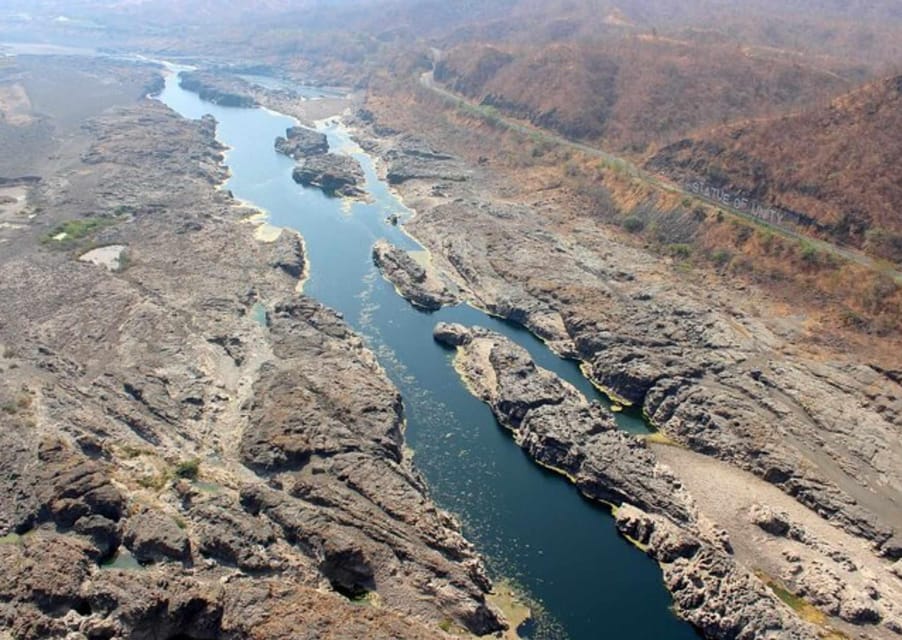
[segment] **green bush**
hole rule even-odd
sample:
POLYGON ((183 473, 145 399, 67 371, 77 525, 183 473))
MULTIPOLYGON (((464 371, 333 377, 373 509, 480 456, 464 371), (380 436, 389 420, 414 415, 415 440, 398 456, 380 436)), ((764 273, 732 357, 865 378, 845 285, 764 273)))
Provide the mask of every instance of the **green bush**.
POLYGON ((622 226, 625 230, 631 233, 638 233, 644 230, 645 226, 645 222, 639 218, 635 217, 630 217, 623 220, 622 226))
POLYGON ((81 219, 69 220, 58 225, 51 231, 43 237, 42 242, 45 244, 56 244, 65 246, 83 239, 106 227, 112 225, 115 221, 108 218, 87 217, 81 219))
POLYGON ((717 265, 722 267, 729 263, 732 259, 732 254, 730 251, 723 249, 718 249, 712 253, 711 258, 717 265))
POLYGON ((180 462, 176 467, 175 472, 176 476, 187 479, 196 479, 199 473, 200 459, 193 459, 180 462))
POLYGON ((684 259, 684 260, 690 258, 692 254, 692 248, 690 245, 683 243, 677 243, 668 245, 668 253, 675 258, 684 259))

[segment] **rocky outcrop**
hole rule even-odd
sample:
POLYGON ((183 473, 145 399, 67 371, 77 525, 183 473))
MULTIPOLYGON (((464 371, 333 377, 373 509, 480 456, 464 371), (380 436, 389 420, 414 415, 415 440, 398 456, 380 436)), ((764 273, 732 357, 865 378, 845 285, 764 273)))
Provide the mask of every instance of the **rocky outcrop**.
POLYGON ((16 252, 3 252, 0 402, 0 632, 22 640, 53 638, 322 638, 444 638, 441 625, 452 624, 481 635, 503 629, 503 619, 485 600, 490 585, 481 561, 453 518, 436 507, 404 450, 400 396, 367 348, 338 315, 295 291, 306 270, 301 239, 285 232, 274 243, 257 242, 244 210, 225 191, 214 188, 226 178, 212 121, 184 121, 158 103, 146 102, 132 108, 113 110, 77 131, 91 140, 86 151, 62 162, 64 170, 30 195, 51 218, 23 232, 16 252), (87 209, 105 211, 128 206, 128 223, 113 223, 97 233, 99 242, 130 246, 129 268, 114 273, 94 268, 39 243, 44 230, 87 209), (268 322, 255 320, 260 307, 268 322))
POLYGON ((397 185, 411 180, 430 179, 454 182, 463 182, 469 179, 471 173, 462 161, 450 155, 432 149, 414 138, 399 138, 397 146, 385 152, 384 156, 387 166, 386 178, 390 184, 397 185))
POLYGON ((329 196, 362 197, 365 193, 362 188, 365 179, 362 169, 355 159, 349 156, 329 153, 306 158, 303 163, 294 169, 292 176, 295 181, 304 186, 321 188, 329 196))
POLYGON ((37 458, 40 462, 38 476, 35 480, 35 494, 41 507, 35 518, 47 518, 63 528, 70 528, 83 518, 98 515, 117 522, 122 516, 127 502, 122 493, 112 482, 103 466, 84 456, 76 455, 72 448, 59 439, 47 439, 38 444, 37 458))
POLYGON ((655 455, 641 439, 618 431, 609 413, 597 404, 589 404, 581 394, 554 374, 537 367, 524 349, 498 334, 482 329, 440 323, 433 334, 436 340, 458 349, 455 364, 468 388, 489 405, 501 425, 513 431, 514 438, 539 464, 565 474, 586 496, 615 505, 618 529, 658 561, 663 571, 666 585, 673 595, 677 613, 697 627, 708 638, 774 638, 805 639, 817 637, 816 630, 795 617, 756 576, 735 560, 728 536, 721 528, 699 517, 693 500, 670 470, 659 463, 655 455))
POLYGON ((693 517, 677 480, 657 462, 654 455, 641 439, 618 430, 611 414, 598 404, 591 404, 574 388, 552 373, 536 366, 526 350, 501 335, 482 329, 439 323, 434 332, 435 339, 457 348, 456 367, 471 391, 489 405, 501 425, 511 430, 517 443, 541 464, 567 475, 585 495, 596 500, 616 504, 629 503, 647 510, 665 514, 675 522, 690 523, 693 517))
POLYGON ((416 610, 422 606, 406 596, 430 582, 431 607, 437 606, 469 628, 484 634, 498 625, 495 616, 482 601, 481 590, 490 586, 480 564, 450 518, 434 509, 420 509, 427 487, 403 457, 401 398, 367 354, 366 348, 335 313, 308 299, 281 302, 274 308, 270 330, 273 349, 284 365, 261 374, 248 409, 251 427, 244 431, 238 450, 244 463, 283 489, 276 491, 261 485, 248 485, 241 489, 241 504, 249 515, 266 517, 287 540, 304 553, 335 590, 355 598, 377 590, 383 601, 416 610), (342 370, 342 379, 322 374, 333 366, 342 370), (355 380, 355 394, 347 395, 347 380, 355 380), (315 359, 306 356, 313 344, 321 355, 315 359), (402 558, 418 558, 414 565, 402 558))
POLYGON ((218 105, 230 107, 249 108, 257 106, 256 100, 249 95, 235 92, 229 83, 221 81, 213 72, 182 72, 179 77, 179 84, 181 88, 197 94, 201 99, 218 105))
MULTIPOLYGON (((842 379, 853 387, 862 383, 837 371, 832 372, 832 384, 795 366, 769 363, 762 369, 742 364, 734 365, 727 372, 722 362, 712 362, 709 371, 724 370, 715 378, 711 373, 701 376, 701 367, 695 375, 661 375, 665 367, 658 369, 660 377, 649 387, 642 401, 644 409, 659 426, 697 451, 732 461, 780 487, 802 503, 850 532, 870 540, 878 550, 890 541, 893 530, 875 514, 861 506, 870 502, 868 492, 859 489, 844 475, 799 464, 799 458, 843 460, 842 467, 849 470, 862 462, 851 432, 841 428, 818 432, 815 427, 841 424, 840 419, 850 410, 830 391, 842 379), (779 421, 780 428, 796 445, 790 449, 764 441, 763 425, 779 421), (810 439, 808 444, 797 439, 803 434, 810 439)), ((885 419, 862 407, 860 423, 878 431, 892 431, 885 419)))
POLYGON ((126 525, 124 540, 124 544, 138 561, 142 563, 164 562, 168 560, 179 561, 186 560, 189 556, 189 542, 186 534, 175 521, 161 514, 151 511, 146 511, 129 518, 126 525))
POLYGON ((324 134, 305 127, 297 126, 286 129, 286 137, 278 137, 275 142, 275 150, 298 161, 311 156, 325 154, 330 150, 327 138, 324 134))
POLYGON ((288 232, 282 232, 273 244, 272 249, 273 259, 269 262, 272 266, 281 270, 289 276, 297 280, 303 279, 306 268, 306 257, 303 240, 300 235, 288 232))
POLYGON ((235 573, 222 573, 218 579, 200 579, 187 575, 162 575, 153 570, 107 570, 93 578, 91 565, 77 560, 83 551, 76 541, 64 535, 41 533, 26 545, 0 545, 0 563, 5 568, 0 574, 0 626, 15 638, 58 638, 73 637, 108 638, 132 637, 245 638, 260 640, 289 637, 310 640, 320 639, 325 628, 336 637, 359 638, 400 638, 406 640, 431 640, 444 634, 386 610, 349 603, 344 597, 297 585, 293 581, 270 577, 250 577, 235 573))
POLYGON ((265 518, 248 514, 241 506, 238 500, 224 494, 206 499, 188 483, 181 489, 190 509, 196 550, 201 556, 226 566, 235 566, 252 576, 267 572, 278 573, 284 566, 272 548, 279 540, 276 530, 265 518))
POLYGON ((432 270, 425 267, 415 260, 409 253, 398 248, 383 240, 378 240, 373 248, 373 260, 386 279, 392 283, 403 297, 416 307, 428 311, 435 311, 444 306, 456 304, 458 300, 449 288, 432 270))
POLYGON ((433 337, 435 341, 450 348, 462 347, 468 345, 473 340, 473 335, 470 329, 460 324, 441 322, 436 325, 433 331, 433 337))
POLYGON ((736 563, 727 552, 702 542, 663 517, 649 514, 631 505, 625 505, 614 513, 619 532, 642 546, 661 565, 665 584, 673 596, 675 612, 690 622, 708 638, 811 640, 819 636, 815 629, 794 617, 759 578, 736 563))

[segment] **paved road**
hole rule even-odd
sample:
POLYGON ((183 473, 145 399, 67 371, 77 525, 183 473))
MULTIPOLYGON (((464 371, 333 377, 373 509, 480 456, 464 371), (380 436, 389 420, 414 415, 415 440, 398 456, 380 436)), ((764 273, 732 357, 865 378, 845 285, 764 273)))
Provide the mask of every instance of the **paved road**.
MULTIPOLYGON (((637 179, 657 189, 678 194, 686 198, 711 204, 728 213, 753 223, 785 237, 802 241, 820 250, 866 267, 872 270, 886 273, 898 283, 902 285, 902 272, 883 265, 874 259, 853 248, 839 246, 829 242, 807 236, 790 229, 769 223, 747 212, 730 206, 720 201, 687 190, 660 176, 647 172, 626 159, 593 146, 571 140, 543 129, 537 128, 498 114, 497 119, 507 129, 532 136, 539 136, 543 140, 579 151, 589 156, 598 158, 637 179)), ((433 70, 421 75, 420 82, 426 88, 454 103, 463 103, 475 108, 480 106, 473 101, 439 85, 434 79, 433 70)), ((433 51, 434 59, 440 55, 433 51)))

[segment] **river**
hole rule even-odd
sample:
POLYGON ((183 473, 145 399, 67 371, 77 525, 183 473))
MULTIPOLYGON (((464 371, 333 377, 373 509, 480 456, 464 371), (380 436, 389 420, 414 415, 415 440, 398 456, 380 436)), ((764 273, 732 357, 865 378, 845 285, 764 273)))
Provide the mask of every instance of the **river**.
MULTIPOLYGON (((618 535, 608 509, 586 501, 568 481, 535 465, 497 424, 489 409, 465 390, 451 364, 452 354, 432 340, 431 331, 439 320, 484 326, 504 334, 528 349, 539 365, 557 372, 592 399, 604 400, 582 374, 577 363, 559 358, 529 332, 463 304, 430 315, 413 309, 380 275, 370 259, 373 242, 382 237, 408 250, 423 250, 415 241, 384 220, 392 212, 404 219, 411 215, 377 176, 372 159, 360 151, 338 124, 321 126, 333 149, 352 154, 362 163, 373 203, 348 203, 296 185, 290 176, 295 162, 273 151, 274 139, 295 123, 291 118, 262 109, 227 108, 203 102, 195 95, 181 89, 172 73, 159 99, 182 115, 193 120, 210 113, 218 120, 217 138, 231 148, 226 157, 232 174, 227 186, 235 196, 267 212, 272 225, 296 229, 304 236, 311 270, 303 292, 341 312, 352 327, 364 336, 403 396, 407 422, 406 439, 437 503, 460 517, 466 535, 486 558, 492 576, 511 580, 535 605, 536 619, 521 631, 528 638, 689 640, 698 637, 692 628, 674 617, 657 565, 618 535)), ((638 433, 646 428, 637 414, 617 415, 621 427, 638 433)))

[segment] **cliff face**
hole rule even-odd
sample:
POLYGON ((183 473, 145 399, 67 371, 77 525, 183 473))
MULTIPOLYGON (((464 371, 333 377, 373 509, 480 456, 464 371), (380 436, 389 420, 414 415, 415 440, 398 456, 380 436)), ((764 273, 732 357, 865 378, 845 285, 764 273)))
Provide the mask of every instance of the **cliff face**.
POLYGON ((403 453, 401 399, 366 347, 333 312, 294 292, 305 268, 302 240, 285 232, 270 244, 255 240, 253 226, 238 222, 252 213, 215 188, 225 176, 213 121, 187 122, 159 104, 147 101, 94 118, 83 132, 85 149, 46 174, 30 196, 27 222, 1 233, 14 236, 16 251, 2 252, 0 354, 0 627, 19 639, 67 637, 320 638, 325 627, 333 637, 436 638, 441 624, 486 634, 503 626, 484 598, 489 586, 480 561, 452 518, 432 505, 423 482, 403 453), (119 261, 91 263, 76 259, 97 246, 116 252, 119 261))

